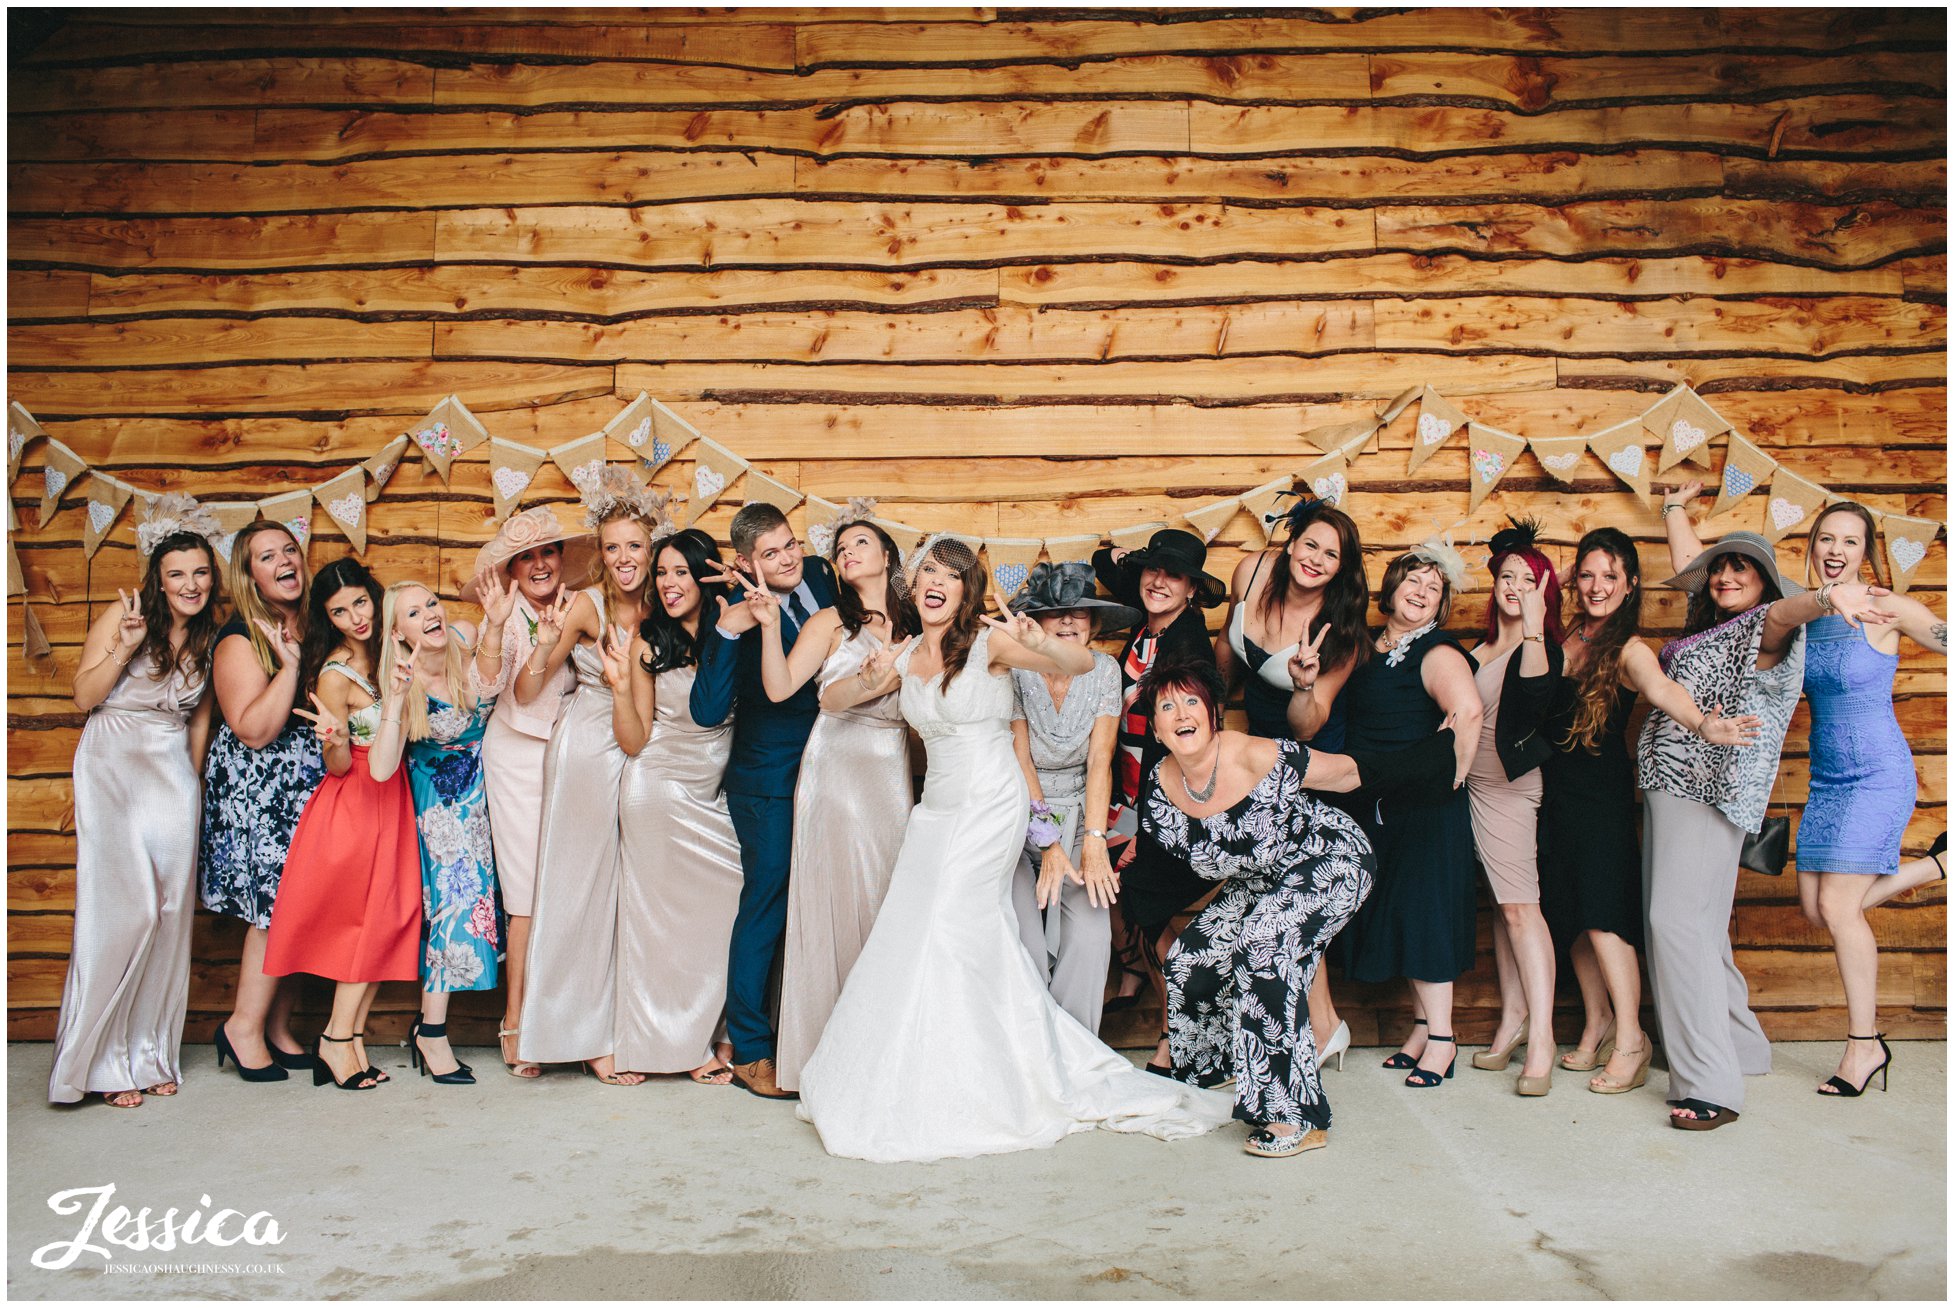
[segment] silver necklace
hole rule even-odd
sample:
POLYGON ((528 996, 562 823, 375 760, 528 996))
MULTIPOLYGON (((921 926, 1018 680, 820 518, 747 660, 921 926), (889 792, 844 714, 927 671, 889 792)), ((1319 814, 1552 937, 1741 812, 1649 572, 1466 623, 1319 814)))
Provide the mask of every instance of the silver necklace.
POLYGON ((1217 748, 1215 763, 1205 787, 1197 789, 1190 784, 1185 770, 1180 771, 1183 788, 1188 797, 1197 804, 1205 804, 1211 800, 1218 782, 1219 762, 1219 749, 1217 748))

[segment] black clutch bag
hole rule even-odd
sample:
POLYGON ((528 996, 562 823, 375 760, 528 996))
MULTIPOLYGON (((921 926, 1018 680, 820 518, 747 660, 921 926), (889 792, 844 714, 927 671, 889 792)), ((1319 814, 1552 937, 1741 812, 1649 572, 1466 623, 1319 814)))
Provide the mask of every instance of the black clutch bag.
POLYGON ((1739 858, 1740 867, 1771 877, 1781 875, 1788 857, 1790 838, 1790 823, 1788 817, 1772 817, 1766 816, 1758 833, 1745 836, 1739 858))

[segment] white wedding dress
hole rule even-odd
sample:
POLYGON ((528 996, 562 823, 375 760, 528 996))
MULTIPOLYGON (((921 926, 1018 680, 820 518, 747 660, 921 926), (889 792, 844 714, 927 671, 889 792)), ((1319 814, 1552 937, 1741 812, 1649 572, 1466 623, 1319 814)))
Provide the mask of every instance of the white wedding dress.
POLYGON ((1028 822, 1028 793, 1013 750, 1009 722, 1014 697, 1009 677, 988 674, 988 627, 946 695, 930 680, 908 677, 905 651, 899 704, 928 747, 925 793, 912 813, 884 903, 801 1080, 799 1116, 814 1124, 828 1153, 879 1162, 922 1161, 1047 1147, 1074 1131, 1098 1128, 1178 1138, 1204 1134, 1231 1118, 1233 1097, 1144 1073, 1055 1005, 1022 945, 1009 894, 1028 822))

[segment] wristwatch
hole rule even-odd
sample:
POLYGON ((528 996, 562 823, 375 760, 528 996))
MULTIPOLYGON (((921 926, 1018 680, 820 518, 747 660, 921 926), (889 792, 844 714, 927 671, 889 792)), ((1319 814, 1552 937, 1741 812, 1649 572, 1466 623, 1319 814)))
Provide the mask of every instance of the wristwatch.
POLYGON ((1103 840, 1107 839, 1107 832, 1102 829, 1084 829, 1081 834, 1082 838, 1097 838, 1103 840))

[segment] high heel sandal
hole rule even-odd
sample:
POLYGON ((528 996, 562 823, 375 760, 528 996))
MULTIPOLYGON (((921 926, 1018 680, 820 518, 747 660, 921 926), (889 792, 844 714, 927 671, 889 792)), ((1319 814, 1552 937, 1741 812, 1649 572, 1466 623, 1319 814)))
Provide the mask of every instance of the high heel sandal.
MULTIPOLYGON (((504 1054, 505 1069, 508 1074, 519 1079, 532 1080, 542 1076, 542 1066, 520 1059, 518 1045, 518 1058, 511 1063, 504 1054)), ((498 1029, 498 1041, 520 1035, 520 1028, 498 1029)))
POLYGON ((1615 1022, 1611 1019, 1594 1051, 1590 1052, 1582 1046, 1561 1055, 1558 1061, 1563 1069, 1571 1071, 1592 1071, 1603 1064, 1616 1046, 1614 1038, 1615 1022))
POLYGON ((336 1038, 322 1033, 315 1048, 315 1053, 309 1056, 312 1062, 313 1084, 318 1087, 330 1083, 344 1090, 365 1090, 374 1088, 378 1084, 370 1068, 357 1068, 342 1081, 334 1075, 323 1056, 323 1042, 350 1044, 355 1037, 336 1038))
POLYGON ((1340 1020, 1336 1029, 1318 1054, 1319 1069, 1327 1067, 1330 1058, 1336 1057, 1338 1071, 1343 1070, 1344 1057, 1351 1043, 1351 1034, 1347 1021, 1340 1020))
POLYGON ((1880 1075, 1882 1093, 1887 1091, 1887 1073, 1893 1058, 1892 1052, 1885 1039, 1884 1032, 1869 1036, 1848 1035, 1848 1041, 1877 1041, 1883 1052, 1882 1062, 1868 1072, 1860 1084, 1856 1087, 1842 1077, 1833 1076, 1817 1089, 1817 1093, 1830 1097, 1858 1097, 1867 1090, 1874 1075, 1880 1075))
MULTIPOLYGON (((1163 1077, 1174 1078, 1175 1074, 1171 1063, 1165 1066, 1154 1063, 1150 1054, 1148 1061, 1144 1065, 1144 1071, 1163 1077)), ((1170 1037, 1168 1032, 1163 1031, 1160 1038, 1167 1041, 1170 1037)), ((1169 1057, 1172 1058, 1170 1045, 1169 1057)))
MULTIPOLYGON (((1610 1079, 1605 1070, 1589 1081, 1590 1092, 1605 1094, 1616 1094, 1629 1092, 1644 1085, 1647 1079, 1653 1054, 1653 1041, 1645 1031, 1643 1044, 1640 1050, 1627 1055, 1637 1059, 1636 1068, 1626 1081, 1610 1079)), ((1616 1053, 1626 1052, 1617 1048, 1616 1053)))
POLYGON ((247 1067, 241 1063, 223 1025, 219 1025, 213 1040, 220 1072, 227 1056, 234 1065, 241 1079, 247 1082, 275 1082, 289 1079, 289 1072, 275 1061, 260 1067, 247 1067))
POLYGON ((1945 880, 1946 872, 1944 857, 1947 845, 1946 831, 1944 831, 1936 836, 1935 840, 1927 852, 1927 856, 1933 859, 1939 871, 1938 880, 1945 880))
POLYGON ((1495 1049, 1490 1046, 1485 1052, 1473 1054, 1470 1061, 1472 1066, 1477 1069, 1492 1071, 1504 1071, 1508 1066, 1514 1052, 1527 1044, 1527 1032, 1523 1026, 1516 1037, 1502 1049, 1495 1049))
POLYGON ((1457 1053, 1455 1036, 1427 1035, 1428 1043, 1453 1043, 1455 1047, 1451 1058, 1443 1075, 1414 1066, 1413 1070, 1405 1077, 1405 1085, 1412 1088, 1431 1088, 1439 1086, 1446 1080, 1452 1079, 1456 1071, 1457 1053))
MULTIPOLYGON (((1398 1070, 1416 1068, 1418 1059, 1401 1050, 1383 1060, 1382 1065, 1385 1069, 1398 1070)), ((1413 1027, 1428 1026, 1427 1019, 1413 1019, 1413 1027)))
POLYGON ((1142 955, 1138 944, 1130 940, 1114 956, 1119 968, 1122 987, 1125 977, 1130 976, 1137 978, 1140 984, 1132 995, 1116 994, 1103 1005, 1102 1013, 1113 1013, 1127 1010, 1141 1003, 1146 994, 1148 975, 1139 965, 1142 961, 1142 955))
MULTIPOLYGON (((373 1064, 369 1058, 365 1058, 365 1051, 363 1046, 361 1052, 366 1065, 366 1070, 373 1075, 377 1083, 385 1083, 391 1080, 390 1075, 373 1064)), ((356 1030, 353 1034, 354 1039, 364 1041, 367 1034, 362 1030, 356 1030)))
POLYGON ((417 1045, 420 1038, 444 1038, 447 1033, 446 1023, 430 1024, 417 1020, 411 1025, 407 1043, 410 1053, 410 1064, 417 1066, 422 1076, 430 1076, 438 1084, 474 1084, 471 1067, 457 1058, 457 1068, 451 1072, 435 1074, 430 1071, 424 1054, 417 1045))

